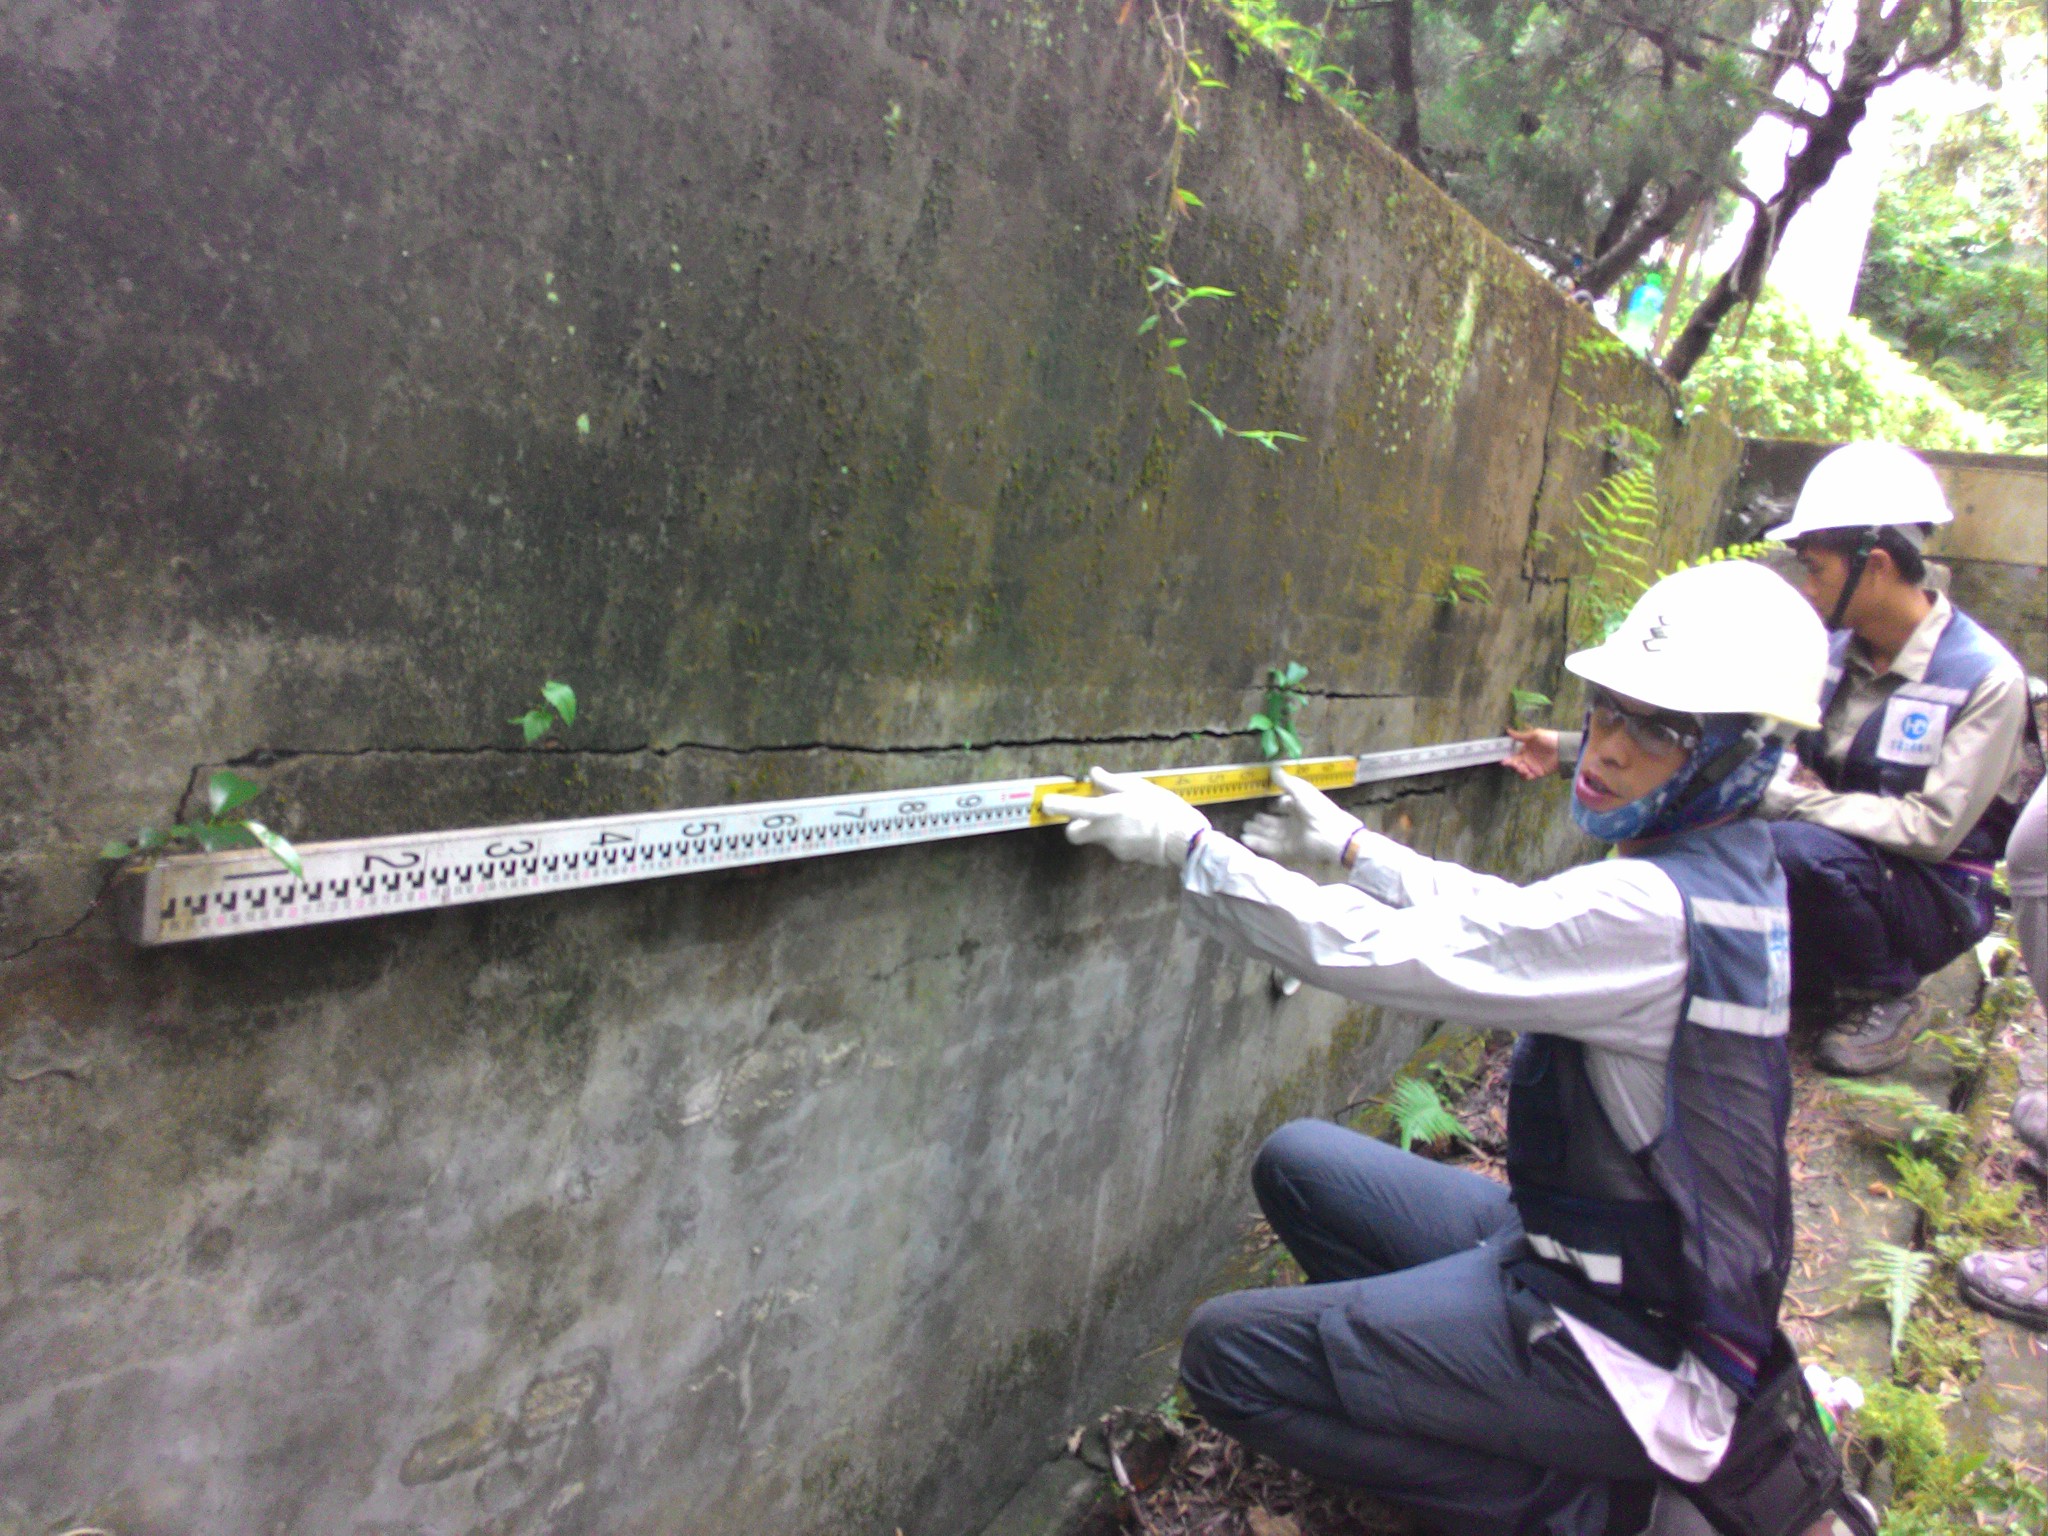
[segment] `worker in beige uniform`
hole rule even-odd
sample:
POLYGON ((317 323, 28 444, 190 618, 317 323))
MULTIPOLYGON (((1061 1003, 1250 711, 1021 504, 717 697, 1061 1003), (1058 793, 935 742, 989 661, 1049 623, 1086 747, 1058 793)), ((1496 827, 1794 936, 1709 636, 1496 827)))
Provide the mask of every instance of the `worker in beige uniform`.
MULTIPOLYGON (((1984 936, 1993 921, 1993 870, 2025 796, 2031 727, 2023 669, 1995 638, 1925 583, 1927 532, 1952 518, 1939 483, 1925 461, 1895 445, 1864 442, 1838 448, 1818 462, 1802 488, 1792 518, 1767 536, 1790 544, 1803 573, 1802 589, 1833 632, 1822 728, 1802 736, 1762 800, 1789 888, 1795 1009, 1824 1026, 1815 1057, 1829 1072, 1864 1076, 1899 1064, 1928 1015, 1918 984, 1984 936)), ((1510 767, 1531 778, 1560 759, 1556 733, 1523 731, 1510 767)))

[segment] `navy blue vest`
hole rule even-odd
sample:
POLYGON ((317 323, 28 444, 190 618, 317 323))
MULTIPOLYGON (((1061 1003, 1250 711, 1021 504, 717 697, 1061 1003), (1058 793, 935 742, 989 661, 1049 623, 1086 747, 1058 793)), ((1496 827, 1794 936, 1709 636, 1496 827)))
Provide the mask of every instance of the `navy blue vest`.
POLYGON ((1769 1351, 1792 1255, 1793 1233, 1785 1137, 1791 1095, 1787 1048, 1790 948, 1785 882, 1764 823, 1745 820, 1671 836, 1639 856, 1667 873, 1684 899, 1689 957, 1687 987, 1666 1073, 1665 1127, 1651 1144, 1633 1153, 1624 1146, 1594 1094, 1578 1041, 1529 1033, 1518 1042, 1510 1087, 1508 1173, 1532 1254, 1515 1271, 1533 1290, 1639 1353, 1668 1366, 1686 1348, 1743 1394, 1754 1388, 1756 1366, 1769 1351))
MULTIPOLYGON (((1861 726, 1840 763, 1827 760, 1823 732, 1807 732, 1797 741, 1801 760, 1837 793, 1866 793, 1900 797, 1921 790, 1954 714, 1997 667, 2018 667, 2003 645, 1961 610, 1952 608, 1949 622, 1938 639, 1922 680, 1902 682, 1861 726)), ((1954 860, 1989 865, 2000 859, 2019 808, 1998 796, 1950 856, 1954 860)), ((1821 701, 1824 719, 1839 690, 1853 632, 1845 630, 1831 635, 1829 667, 1821 701)))

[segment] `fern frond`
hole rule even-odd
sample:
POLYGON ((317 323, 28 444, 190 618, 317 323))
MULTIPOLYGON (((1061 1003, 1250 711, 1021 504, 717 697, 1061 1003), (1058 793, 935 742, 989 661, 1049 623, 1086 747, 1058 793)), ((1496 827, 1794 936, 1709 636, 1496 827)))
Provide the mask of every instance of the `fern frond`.
POLYGON ((1896 1191, 1899 1197, 1923 1212, 1934 1230, 1942 1230, 1950 1218, 1950 1201, 1946 1174, 1938 1165, 1902 1149, 1893 1152, 1889 1159, 1898 1177, 1896 1191))
POLYGON ((1909 1085, 1898 1083, 1877 1084, 1833 1077, 1826 1079, 1828 1086, 1844 1096, 1881 1105, 1898 1113, 1904 1140, 1913 1148, 1928 1151, 1953 1169, 1969 1141, 1968 1124, 1964 1117, 1928 1101, 1909 1085))
POLYGON ((1888 1104, 1903 1109, 1925 1106, 1926 1102, 1917 1091, 1907 1084, 1895 1082, 1874 1083, 1855 1079, 1829 1077, 1825 1080, 1831 1089, 1849 1097, 1888 1104))
POLYGON ((1403 1150, 1409 1150, 1414 1142, 1432 1143, 1453 1138, 1470 1140, 1468 1133, 1444 1105, 1437 1091, 1432 1085, 1415 1078, 1403 1078, 1392 1085, 1387 1101, 1403 1150))
POLYGON ((1575 500, 1575 534, 1582 548, 1592 557, 1594 569, 1586 583, 1582 611, 1590 617, 1593 631, 1609 634, 1635 599, 1656 576, 1650 557, 1665 516, 1658 494, 1657 460, 1662 448, 1654 437, 1617 418, 1607 420, 1600 435, 1608 451, 1622 457, 1622 465, 1575 500))
POLYGON ((1854 1271, 1854 1277, 1868 1295, 1883 1302, 1890 1314, 1890 1352, 1895 1358, 1912 1308, 1925 1292, 1935 1262, 1932 1254, 1874 1239, 1869 1242, 1854 1271))

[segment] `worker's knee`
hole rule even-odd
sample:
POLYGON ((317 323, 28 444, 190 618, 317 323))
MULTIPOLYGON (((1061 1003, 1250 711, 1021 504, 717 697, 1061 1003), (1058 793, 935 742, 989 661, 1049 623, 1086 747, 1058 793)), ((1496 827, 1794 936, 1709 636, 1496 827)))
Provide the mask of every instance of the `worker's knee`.
POLYGON ((1271 1200, 1309 1170, 1330 1156, 1332 1132, 1339 1138, 1352 1135, 1327 1121, 1303 1118, 1285 1124, 1266 1138, 1254 1159, 1251 1176, 1255 1194, 1263 1208, 1271 1211, 1271 1200))
POLYGON ((1214 1302, 1199 1305, 1189 1319, 1180 1345, 1179 1370, 1182 1381, 1192 1392, 1207 1393, 1216 1379, 1216 1366, 1221 1357, 1218 1349, 1219 1333, 1227 1325, 1214 1302))
POLYGON ((1201 1413, 1210 1422, 1224 1422, 1247 1416, 1250 1405, 1245 1403, 1241 1351, 1237 1346, 1243 1332, 1243 1308, 1236 1295, 1222 1296, 1200 1305, 1189 1319, 1181 1344, 1179 1366, 1180 1379, 1201 1413))
POLYGON ((1195 1309, 1180 1343, 1180 1379, 1206 1419, 1225 1422, 1254 1416, 1272 1406, 1270 1372, 1272 1317, 1268 1290, 1236 1290, 1225 1296, 1215 1296, 1195 1309))
POLYGON ((1815 884, 1839 885, 1857 883, 1854 878, 1873 858, 1868 845, 1832 829, 1800 821, 1769 822, 1774 851, 1790 885, 1797 886, 1815 884))

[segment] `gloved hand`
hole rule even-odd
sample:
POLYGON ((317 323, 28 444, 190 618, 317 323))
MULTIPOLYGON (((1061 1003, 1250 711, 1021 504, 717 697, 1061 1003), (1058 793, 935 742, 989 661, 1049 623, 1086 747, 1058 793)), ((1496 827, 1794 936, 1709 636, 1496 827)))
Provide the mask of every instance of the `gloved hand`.
POLYGON ((1347 845, 1363 824, 1305 780, 1276 767, 1272 771, 1283 792, 1276 810, 1252 816, 1240 840, 1250 849, 1270 858, 1340 862, 1347 845))
POLYGON ((1065 834, 1073 844, 1101 844, 1117 858, 1178 869, 1185 865, 1190 839, 1211 826, 1205 816, 1182 798, 1135 774, 1117 774, 1095 766, 1089 775, 1098 795, 1047 795, 1040 806, 1045 813, 1070 818, 1065 834))

